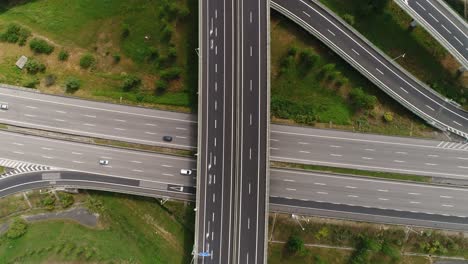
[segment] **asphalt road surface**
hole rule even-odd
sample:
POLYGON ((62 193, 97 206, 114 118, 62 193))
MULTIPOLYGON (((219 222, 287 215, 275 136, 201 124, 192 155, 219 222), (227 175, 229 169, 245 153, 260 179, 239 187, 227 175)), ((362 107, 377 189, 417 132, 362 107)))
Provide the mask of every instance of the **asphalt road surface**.
POLYGON ((418 81, 408 73, 401 69, 375 49, 367 42, 350 28, 346 26, 316 0, 273 0, 270 5, 275 9, 318 37, 327 45, 339 53, 339 55, 373 82, 394 98, 401 104, 429 122, 435 122, 436 127, 440 125, 463 136, 468 139, 468 113, 460 108, 448 102, 447 98, 442 98, 418 81))
POLYGON ((231 263, 232 253, 232 240, 234 216, 232 210, 233 206, 234 162, 234 106, 234 47, 233 43, 234 33, 234 1, 228 0, 219 1, 215 0, 200 1, 201 34, 200 43, 201 66, 199 92, 199 125, 198 160, 199 176, 197 180, 197 207, 195 245, 194 250, 196 254, 206 253, 210 256, 200 256, 196 259, 197 263, 231 263))
POLYGON ((268 108, 269 101, 267 69, 268 57, 268 25, 269 21, 268 4, 266 0, 240 0, 238 4, 238 51, 237 56, 238 66, 237 105, 237 136, 236 189, 235 197, 236 205, 235 210, 237 221, 235 228, 236 237, 235 254, 232 263, 266 263, 265 243, 267 223, 266 212, 268 171, 268 154, 267 150, 269 117, 268 108))
POLYGON ((9 103, 9 110, 0 112, 0 123, 78 135, 151 145, 156 145, 186 149, 194 149, 196 145, 196 116, 187 114, 114 104, 98 102, 44 94, 13 89, 0 88, 0 103, 9 103), (169 143, 162 140, 165 135, 173 136, 173 141, 169 143))
POLYGON ((424 28, 445 46, 449 49, 447 50, 454 55, 467 70, 468 68, 468 27, 466 22, 453 11, 450 10, 450 7, 441 0, 396 0, 405 10, 410 9, 409 15, 422 24, 424 28))
MULTIPOLYGON (((271 125, 270 142, 271 160, 320 165, 423 175, 441 177, 463 178, 467 176, 468 142, 460 143, 410 138, 384 136, 288 126, 271 125)), ((10 110, 0 112, 0 122, 86 136, 92 136, 155 145, 166 146, 165 142, 161 140, 162 135, 171 135, 175 140, 167 146, 192 149, 196 149, 196 117, 188 114, 94 102, 9 89, 0 89, 0 102, 9 102, 10 110), (53 122, 59 117, 54 115, 64 115, 69 122, 53 122), (95 119, 94 126, 86 126, 81 123, 89 119, 95 119), (122 131, 114 129, 115 123, 120 123, 119 128, 126 129, 122 131), (124 136, 132 129, 131 138, 124 136), (106 122, 100 119, 110 120, 113 122, 106 122), (96 118, 85 116, 96 116, 96 118)), ((216 122, 217 143, 219 148, 230 149, 229 140, 220 145, 221 139, 219 130, 224 127, 224 132, 229 134, 232 129, 232 117, 224 109, 231 111, 232 102, 219 99, 217 102, 218 116, 224 112, 224 118, 217 117, 210 125, 213 130, 216 122)), ((219 89, 217 94, 223 94, 224 90, 219 89)), ((250 123, 250 113, 246 118, 250 123)), ((220 76, 222 67, 218 66, 220 76)), ((231 153, 225 151, 225 157, 231 153)), ((226 89, 227 93, 233 90, 226 89)))

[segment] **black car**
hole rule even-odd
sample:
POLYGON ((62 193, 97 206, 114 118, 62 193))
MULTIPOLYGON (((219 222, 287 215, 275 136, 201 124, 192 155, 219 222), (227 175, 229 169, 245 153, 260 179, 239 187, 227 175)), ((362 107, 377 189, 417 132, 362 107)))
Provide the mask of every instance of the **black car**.
POLYGON ((170 136, 163 136, 163 140, 167 142, 170 142, 174 139, 170 136))

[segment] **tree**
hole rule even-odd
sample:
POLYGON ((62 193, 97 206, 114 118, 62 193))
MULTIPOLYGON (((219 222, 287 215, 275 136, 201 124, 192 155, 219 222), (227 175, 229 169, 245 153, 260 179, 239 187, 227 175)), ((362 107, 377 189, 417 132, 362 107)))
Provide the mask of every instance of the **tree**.
POLYGON ((291 235, 293 236, 290 236, 286 244, 286 247, 289 253, 294 254, 296 254, 302 252, 304 249, 304 242, 300 237, 296 235, 291 235))
POLYGON ((36 53, 41 54, 39 53, 50 54, 54 51, 54 46, 51 45, 43 39, 35 38, 31 40, 29 44, 31 50, 32 50, 36 53))
POLYGON ((91 54, 87 53, 88 54, 84 54, 80 59, 80 67, 84 69, 88 69, 89 68, 95 64, 96 60, 91 54))
POLYGON ((63 50, 61 50, 58 55, 58 59, 61 61, 66 61, 69 57, 69 53, 67 51, 63 50))
POLYGON ((122 87, 123 91, 128 92, 141 85, 141 79, 138 77, 133 75, 129 75, 125 77, 122 87))
POLYGON ((167 81, 174 80, 179 78, 180 74, 183 71, 179 68, 177 67, 173 67, 166 70, 162 71, 161 71, 160 75, 161 79, 163 79, 167 81))
POLYGON ((74 77, 69 77, 71 78, 68 78, 65 85, 65 89, 67 93, 74 93, 81 87, 81 83, 80 80, 74 77))
POLYGON ((359 109, 373 109, 375 106, 377 102, 377 98, 374 96, 369 95, 365 93, 362 89, 363 88, 357 87, 359 88, 354 88, 351 90, 349 95, 355 107, 359 109))

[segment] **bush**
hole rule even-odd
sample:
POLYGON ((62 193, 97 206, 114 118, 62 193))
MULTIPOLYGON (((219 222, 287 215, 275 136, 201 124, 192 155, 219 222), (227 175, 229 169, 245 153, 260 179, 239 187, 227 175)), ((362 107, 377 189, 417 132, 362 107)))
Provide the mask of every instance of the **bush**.
POLYGON ((287 56, 292 56, 294 57, 297 53, 298 48, 296 46, 292 46, 288 49, 287 56))
POLYGON ((2 41, 12 43, 16 43, 18 42, 22 47, 26 42, 27 38, 31 35, 30 31, 16 24, 9 24, 6 31, 4 33, 0 34, 0 41, 2 41))
POLYGON ((353 16, 349 14, 345 14, 344 16, 343 14, 343 19, 349 24, 352 26, 355 24, 355 20, 354 16, 353 16))
POLYGON ((69 53, 67 51, 63 50, 61 50, 58 55, 58 59, 61 61, 66 61, 69 57, 69 53))
POLYGON ((181 71, 181 69, 177 67, 173 67, 171 68, 170 68, 161 72, 160 75, 161 79, 168 81, 178 79, 180 75, 181 71))
POLYGON ((304 242, 300 237, 296 235, 291 235, 293 236, 290 236, 286 244, 286 248, 289 253, 291 254, 295 254, 303 252, 304 248, 304 242))
POLYGON ((130 28, 128 24, 123 24, 122 27, 122 31, 121 36, 123 39, 127 38, 130 34, 130 28))
POLYGON ((123 91, 128 92, 141 85, 141 80, 139 77, 131 75, 129 75, 125 77, 124 82, 122 86, 123 91))
POLYGON ((168 82, 164 80, 160 79, 161 80, 156 81, 155 87, 156 85, 156 90, 157 94, 163 94, 168 88, 168 82))
POLYGON ((39 80, 37 78, 33 77, 33 78, 26 80, 23 84, 24 87, 31 88, 36 88, 36 85, 39 84, 39 80))
POLYGON ((117 54, 117 53, 113 55, 114 63, 116 63, 116 64, 120 62, 121 58, 120 54, 117 54))
POLYGON ((80 67, 84 69, 87 69, 94 65, 96 61, 94 57, 91 54, 87 53, 89 54, 84 54, 80 59, 80 67))
POLYGON ((31 50, 39 54, 41 53, 46 54, 50 54, 53 52, 54 48, 55 47, 51 45, 43 39, 35 38, 31 40, 29 45, 30 45, 31 50))
POLYGON ((327 77, 335 71, 335 64, 329 63, 331 64, 327 64, 322 67, 320 72, 320 76, 323 78, 329 78, 327 77))
POLYGON ((65 84, 65 91, 68 93, 75 93, 81 87, 81 83, 79 79, 73 77, 69 77, 71 78, 68 78, 65 84))
POLYGON ((45 84, 48 88, 49 87, 55 84, 56 80, 56 76, 51 74, 50 74, 46 76, 45 79, 45 84))
POLYGON ((39 72, 44 72, 46 68, 46 66, 42 63, 41 63, 34 59, 31 59, 27 61, 25 65, 25 68, 29 74, 35 74, 39 72))
POLYGON ((56 197, 52 194, 48 193, 42 198, 40 202, 42 206, 43 206, 48 210, 53 210, 55 206, 56 197))
POLYGON ((175 59, 177 56, 177 49, 174 47, 170 47, 168 50, 168 57, 171 59, 175 59))
POLYGON ((383 116, 384 121, 389 123, 392 122, 394 117, 392 112, 385 112, 383 116))
POLYGON ((73 195, 70 194, 65 192, 59 192, 58 195, 59 197, 63 208, 67 208, 74 204, 74 199, 73 195))
POLYGON ((26 233, 27 229, 27 223, 24 219, 20 218, 15 218, 9 227, 9 228, 6 234, 7 238, 11 239, 15 239, 20 237, 24 235, 26 233))
POLYGON ((351 99, 354 106, 359 109, 373 109, 375 106, 377 102, 377 98, 374 96, 366 94, 362 89, 363 88, 354 88, 350 91, 349 95, 351 99))
POLYGON ((150 61, 154 61, 159 58, 159 54, 158 50, 154 47, 150 47, 149 49, 148 60, 150 61))
POLYGON ((299 53, 299 65, 304 71, 308 71, 311 67, 315 65, 319 58, 319 56, 311 51, 310 49, 305 49, 299 53))
POLYGON ((172 36, 173 30, 172 26, 168 23, 167 23, 164 27, 161 32, 161 40, 167 43, 170 41, 172 36))

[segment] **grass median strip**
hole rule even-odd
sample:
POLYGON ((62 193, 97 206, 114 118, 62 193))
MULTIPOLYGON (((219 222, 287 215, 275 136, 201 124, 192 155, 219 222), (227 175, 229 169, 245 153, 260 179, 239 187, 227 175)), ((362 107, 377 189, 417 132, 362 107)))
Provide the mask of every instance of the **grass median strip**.
POLYGON ((330 167, 326 166, 314 165, 310 165, 293 163, 279 162, 271 161, 269 165, 273 168, 298 169, 312 171, 330 172, 335 173, 354 175, 361 176, 380 178, 386 179, 401 180, 419 182, 431 183, 431 177, 415 175, 404 174, 384 172, 380 172, 361 170, 345 168, 330 167))

